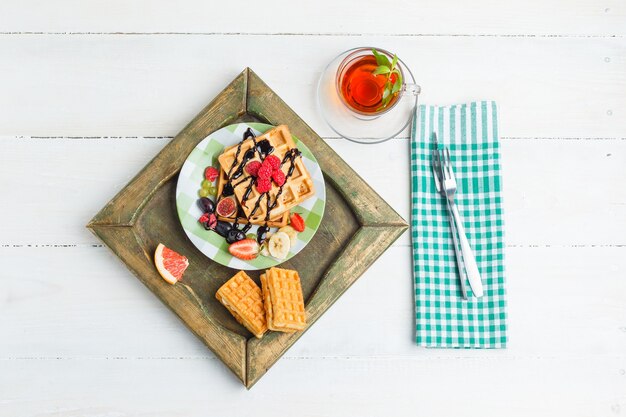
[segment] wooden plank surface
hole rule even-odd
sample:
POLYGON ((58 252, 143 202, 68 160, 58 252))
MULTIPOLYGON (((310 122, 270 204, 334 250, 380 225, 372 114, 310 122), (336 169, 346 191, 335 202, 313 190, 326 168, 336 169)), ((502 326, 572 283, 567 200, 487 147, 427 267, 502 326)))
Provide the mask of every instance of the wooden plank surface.
MULTIPOLYGON (((99 244, 98 240, 82 228, 93 215, 135 175, 171 139, 165 138, 100 138, 78 139, 65 138, 47 139, 0 137, 0 195, 5 196, 4 204, 0 205, 0 217, 12 220, 3 226, 0 245, 84 245, 99 244), (33 228, 33 214, 39 211, 45 203, 46 221, 39 221, 33 228), (68 204, 78 194, 81 204, 68 204), (36 189, 37 198, 30 197, 36 189)), ((504 204, 507 228, 506 243, 513 246, 544 245, 626 245, 626 189, 604 178, 626 178, 626 140, 543 140, 514 138, 502 140, 502 151, 504 178, 504 204), (586 221, 591 214, 595 217, 593 222, 586 221)), ((358 146, 345 140, 329 139, 328 143, 405 219, 409 218, 408 140, 396 140, 377 145, 358 146)), ((409 240, 406 236, 395 244, 409 245, 409 240)))
POLYGON ((233 414, 262 416, 288 413, 307 416, 454 415, 618 416, 626 410, 626 334, 625 193, 621 183, 626 173, 626 12, 623 0, 523 1, 478 0, 464 7, 453 1, 399 2, 393 26, 375 16, 381 5, 368 0, 291 5, 279 0, 249 4, 190 1, 183 3, 62 0, 54 3, 12 0, 0 3, 0 260, 7 266, 0 276, 0 414, 14 416, 196 416, 233 414), (441 104, 492 98, 500 104, 511 343, 502 351, 428 350, 414 346, 408 238, 400 239, 301 339, 252 391, 247 392, 186 328, 83 228, 92 215, 144 165, 235 75, 249 65, 405 218, 408 214, 407 139, 368 147, 337 140, 318 115, 313 98, 316 80, 325 63, 343 49, 370 44, 394 50, 410 64, 423 88, 422 103, 441 104), (312 390, 324 401, 309 401, 312 390))
POLYGON ((244 33, 280 33, 318 35, 349 33, 356 37, 366 34, 376 34, 380 36, 432 34, 495 35, 589 35, 626 35, 626 8, 622 0, 572 0, 564 2, 557 0, 502 1, 492 0, 476 0, 469 8, 453 0, 400 1, 383 6, 379 1, 370 0, 331 2, 304 2, 295 7, 288 0, 270 0, 262 2, 246 2, 245 7, 236 2, 217 3, 198 0, 186 1, 174 4, 165 0, 126 2, 122 0, 100 0, 85 2, 70 0, 49 2, 27 1, 4 1, 0 7, 0 24, 3 32, 88 33, 114 32, 131 33, 154 33, 171 32, 183 34, 195 34, 228 33, 234 36, 244 33), (383 11, 388 18, 379 18, 383 11))
POLYGON ((626 111, 626 41, 622 38, 453 37, 384 37, 316 36, 306 37, 278 36, 158 36, 90 35, 84 36, 0 35, 0 53, 5 63, 0 68, 0 78, 4 79, 0 103, 0 126, 4 135, 64 136, 173 136, 239 73, 248 65, 292 108, 323 137, 335 136, 322 120, 316 108, 315 87, 323 67, 341 51, 360 45, 372 44, 395 51, 412 69, 422 89, 421 102, 446 104, 476 99, 495 99, 500 107, 499 116, 502 136, 563 138, 600 137, 625 137, 626 111), (216 68, 215 57, 229 56, 216 68), (37 92, 36 99, 24 92, 37 92))
POLYGON ((450 416, 450 410, 467 410, 465 415, 530 415, 548 417, 556 415, 579 416, 618 416, 626 405, 622 369, 615 366, 616 359, 598 356, 584 362, 577 358, 521 358, 504 362, 496 358, 483 359, 423 358, 413 356, 408 358, 385 359, 355 358, 348 361, 340 358, 316 359, 284 359, 251 391, 243 392, 220 370, 218 361, 201 358, 186 359, 40 360, 10 362, 4 369, 15 376, 13 383, 4 385, 4 409, 15 410, 11 415, 16 417, 41 415, 64 416, 114 416, 199 417, 209 415, 232 415, 234 407, 238 416, 276 415, 283 413, 307 417, 350 415, 377 417, 391 413, 405 415, 450 416), (324 401, 302 398, 302 391, 317 393, 324 401), (481 398, 475 399, 476 392, 467 386, 480 387, 481 398), (468 404, 480 403, 480 410, 468 409, 468 404), (55 375, 54 381, 41 375, 55 375), (277 393, 285 398, 276 402, 277 393), (27 384, 33 391, 21 389, 27 384))
MULTIPOLYGON (((413 342, 413 306, 409 248, 396 246, 391 248, 287 353, 289 358, 334 357, 348 360, 353 357, 492 358, 515 360, 519 358, 541 358, 547 360, 564 357, 584 359, 597 356, 614 357, 617 371, 626 351, 626 310, 623 303, 626 287, 622 279, 626 261, 622 247, 511 247, 506 250, 511 340, 507 350, 451 350, 418 348, 413 342), (394 301, 387 303, 381 302, 381 294, 394 301)), ((3 306, 0 324, 3 331, 3 342, 0 346, 0 361, 44 358, 81 359, 126 358, 130 360, 145 358, 188 358, 213 357, 206 349, 155 296, 145 289, 106 248, 76 247, 72 248, 0 248, 0 260, 9 266, 0 294, 3 306), (88 296, 94 292, 100 295, 96 298, 88 296)), ((219 384, 222 380, 216 376, 214 383, 219 384)))
POLYGON ((420 349, 412 343, 412 299, 410 293, 408 248, 396 247, 386 253, 367 276, 357 282, 250 392, 243 392, 227 369, 209 354, 193 335, 103 248, 0 248, 0 260, 16 266, 8 272, 12 278, 0 293, 6 302, 0 320, 7 342, 0 345, 0 390, 3 394, 0 409, 13 411, 10 415, 25 416, 54 410, 61 415, 170 415, 196 415, 227 410, 231 401, 238 401, 238 415, 270 415, 280 409, 311 416, 353 413, 376 416, 390 401, 398 415, 413 415, 416 409, 434 415, 448 415, 450 409, 463 409, 475 393, 466 384, 481 386, 480 410, 467 412, 471 415, 498 415, 507 409, 507 415, 608 415, 626 402, 625 311, 623 305, 626 289, 621 278, 626 265, 621 248, 508 248, 507 257, 512 337, 509 349, 497 351, 420 349), (311 389, 328 400, 311 402, 297 394, 311 389), (288 398, 279 405, 269 399, 280 393, 288 398), (380 293, 396 301, 381 306, 380 293), (103 295, 94 300, 88 296, 95 291, 103 295), (55 280, 40 278, 45 272, 55 280), (154 396, 154 390, 168 394, 154 396), (446 408, 440 402, 447 397, 446 408))

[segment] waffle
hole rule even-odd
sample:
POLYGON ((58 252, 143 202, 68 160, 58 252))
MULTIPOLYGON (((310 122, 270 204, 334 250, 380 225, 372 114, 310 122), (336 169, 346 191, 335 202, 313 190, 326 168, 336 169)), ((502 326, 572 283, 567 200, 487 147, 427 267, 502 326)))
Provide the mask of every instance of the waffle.
POLYGON ((216 297, 220 303, 224 305, 235 318, 240 323, 244 326, 258 338, 261 338, 267 330, 267 326, 261 290, 255 282, 243 271, 240 271, 217 290, 216 297))
MULTIPOLYGON (((276 227, 280 228, 288 225, 290 212, 288 211, 280 215, 270 219, 267 223, 269 227, 276 227)), ((217 196, 221 195, 224 186, 227 182, 226 172, 222 169, 220 169, 220 173, 217 182, 217 196)), ((265 224, 264 217, 259 217, 256 213, 251 222, 247 218, 240 217, 239 222, 241 224, 246 224, 250 222, 257 225, 261 225, 265 224)), ((218 219, 233 223, 235 219, 236 214, 234 214, 230 217, 218 216, 218 219)), ((238 208, 240 207, 239 203, 237 200, 238 208)))
POLYGON ((269 290, 266 277, 266 274, 261 274, 260 278, 262 286, 262 293, 264 302, 264 306, 266 314, 266 320, 268 324, 268 329, 272 322, 272 326, 271 330, 275 330, 282 331, 288 333, 292 333, 296 331, 295 329, 277 329, 273 324, 273 312, 270 293, 269 290))
POLYGON ((301 285, 298 273, 295 271, 276 268, 272 268, 261 276, 262 290, 268 328, 272 330, 286 332, 293 332, 299 330, 303 330, 306 326, 306 318, 301 285))
MULTIPOLYGON (((283 191, 276 205, 272 210, 272 219, 286 212, 306 199, 314 195, 315 191, 312 179, 301 158, 297 157, 294 162, 295 166, 292 175, 288 178, 283 187, 283 191)), ((282 160, 287 151, 296 147, 292 137, 286 125, 280 125, 255 138, 257 143, 267 138, 274 149, 273 154, 282 160)), ((228 174, 237 153, 238 144, 225 149, 218 159, 221 166, 228 174)), ((235 195, 240 203, 248 185, 248 181, 241 181, 250 176, 244 169, 242 175, 234 182, 240 184, 234 187, 235 195)), ((254 186, 251 192, 242 208, 248 218, 260 195, 254 186)), ((243 141, 239 154, 238 161, 242 160, 245 152, 255 145, 251 138, 243 141)), ((255 219, 265 219, 267 207, 266 201, 262 201, 255 215, 255 219)), ((272 183, 272 189, 268 192, 272 202, 275 200, 279 187, 272 183)), ((291 163, 287 162, 281 168, 286 175, 289 170, 291 163)), ((257 154, 252 160, 260 160, 257 154)))

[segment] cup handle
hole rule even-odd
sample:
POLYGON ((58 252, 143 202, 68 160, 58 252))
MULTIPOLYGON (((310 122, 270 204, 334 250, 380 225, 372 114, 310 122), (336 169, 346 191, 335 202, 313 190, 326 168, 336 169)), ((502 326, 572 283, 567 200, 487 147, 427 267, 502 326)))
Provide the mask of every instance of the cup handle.
POLYGON ((405 83, 401 91, 401 95, 415 96, 419 95, 421 91, 421 87, 419 85, 410 83, 405 83))

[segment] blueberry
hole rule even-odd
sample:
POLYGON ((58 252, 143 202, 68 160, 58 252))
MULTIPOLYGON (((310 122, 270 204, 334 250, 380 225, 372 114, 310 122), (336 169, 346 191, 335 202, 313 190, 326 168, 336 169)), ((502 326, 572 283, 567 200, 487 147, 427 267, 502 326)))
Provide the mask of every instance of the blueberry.
POLYGON ((228 183, 226 183, 222 191, 222 195, 225 196, 230 196, 234 194, 234 189, 232 184, 228 183))
POLYGON ((235 229, 231 229, 228 233, 226 237, 226 239, 227 243, 231 244, 244 239, 246 238, 246 236, 241 230, 235 229))
POLYGON ((205 212, 209 213, 213 213, 215 208, 214 202, 209 198, 205 197, 201 197, 199 201, 199 205, 201 209, 205 212))
POLYGON ((268 227, 264 225, 264 226, 259 227, 257 231, 257 242, 260 244, 262 244, 266 239, 267 234, 269 230, 269 227, 268 227))
POLYGON ((218 221, 216 226, 215 228, 215 232, 219 234, 221 236, 225 238, 227 237, 229 233, 232 229, 232 224, 228 222, 222 221, 218 221))

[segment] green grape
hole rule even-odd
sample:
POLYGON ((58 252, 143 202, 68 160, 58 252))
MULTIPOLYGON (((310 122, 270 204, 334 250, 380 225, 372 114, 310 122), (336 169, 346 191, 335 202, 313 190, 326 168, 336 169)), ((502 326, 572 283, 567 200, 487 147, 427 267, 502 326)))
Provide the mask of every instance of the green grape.
POLYGON ((203 180, 201 184, 201 187, 204 189, 209 189, 213 186, 211 182, 207 180, 203 180))
POLYGON ((201 188, 198 192, 199 196, 202 197, 208 197, 209 195, 209 190, 204 188, 201 188))
POLYGON ((210 186, 208 189, 208 193, 213 196, 215 196, 217 193, 217 188, 214 186, 210 186))
POLYGON ((252 239, 255 240, 257 239, 257 235, 253 233, 250 233, 246 235, 247 240, 248 239, 252 239))

